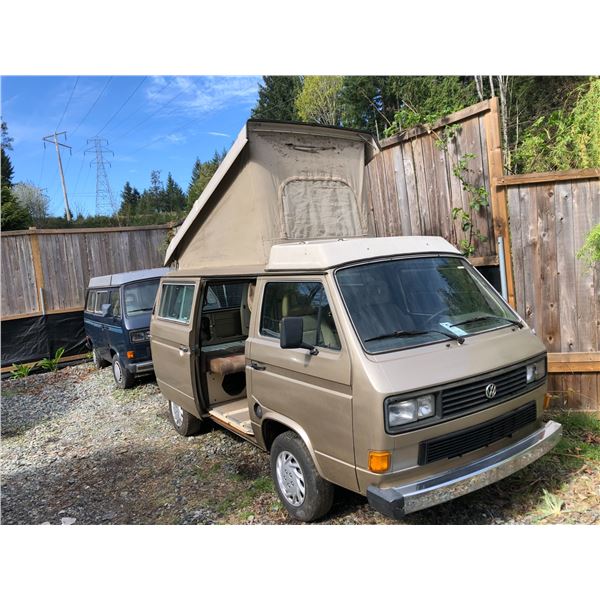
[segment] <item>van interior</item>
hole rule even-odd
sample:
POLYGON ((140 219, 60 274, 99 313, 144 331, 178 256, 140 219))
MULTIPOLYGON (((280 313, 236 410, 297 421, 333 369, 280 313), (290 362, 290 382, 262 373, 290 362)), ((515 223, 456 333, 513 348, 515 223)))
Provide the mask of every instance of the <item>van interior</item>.
POLYGON ((199 367, 200 385, 204 396, 208 401, 209 414, 222 425, 246 436, 253 436, 249 412, 246 389, 245 360, 245 341, 248 336, 255 284, 255 280, 241 280, 209 282, 205 288, 200 318, 200 342, 199 367))

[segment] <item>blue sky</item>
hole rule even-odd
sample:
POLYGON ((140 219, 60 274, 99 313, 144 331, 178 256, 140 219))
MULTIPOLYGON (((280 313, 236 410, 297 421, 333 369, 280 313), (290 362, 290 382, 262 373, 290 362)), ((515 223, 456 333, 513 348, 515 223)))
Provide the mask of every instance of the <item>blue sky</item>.
POLYGON ((56 131, 67 131, 66 143, 72 147, 72 157, 66 149, 61 150, 69 199, 72 212, 95 213, 96 168, 89 163, 95 156, 84 153, 88 139, 97 136, 108 140, 108 148, 114 152, 114 157, 106 155, 112 166, 106 170, 116 202, 120 202, 120 193, 126 180, 140 190, 150 185, 150 170, 159 169, 164 183, 169 171, 185 191, 188 185, 196 156, 205 161, 217 150, 228 149, 249 116, 258 94, 259 76, 227 77, 205 76, 184 77, 134 76, 38 77, 26 76, 22 77, 1 77, 1 110, 14 142, 10 155, 15 171, 14 182, 29 181, 45 189, 50 199, 51 214, 63 215, 64 207, 55 147, 47 143, 44 151, 42 138, 56 131))

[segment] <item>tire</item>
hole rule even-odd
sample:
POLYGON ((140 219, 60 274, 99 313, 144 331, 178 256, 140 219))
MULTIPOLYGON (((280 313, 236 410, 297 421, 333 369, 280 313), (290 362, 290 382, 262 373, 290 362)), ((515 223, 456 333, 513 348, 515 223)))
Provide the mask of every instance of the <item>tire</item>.
POLYGON ((306 522, 314 521, 322 517, 330 510, 333 503, 334 486, 320 476, 306 446, 296 433, 289 431, 278 436, 273 443, 271 450, 271 473, 278 495, 289 514, 295 519, 306 522))
POLYGON ((92 354, 93 362, 96 368, 99 370, 109 365, 110 363, 101 357, 98 352, 96 348, 92 348, 92 354))
POLYGON ((118 387, 122 389, 127 389, 132 387, 134 383, 135 379, 134 375, 129 371, 125 367, 119 357, 116 354, 113 358, 112 368, 113 376, 118 387))
POLYGON ((201 420, 188 412, 177 404, 169 400, 169 414, 171 422, 178 433, 182 436, 186 437, 194 435, 200 431, 201 425, 201 420))

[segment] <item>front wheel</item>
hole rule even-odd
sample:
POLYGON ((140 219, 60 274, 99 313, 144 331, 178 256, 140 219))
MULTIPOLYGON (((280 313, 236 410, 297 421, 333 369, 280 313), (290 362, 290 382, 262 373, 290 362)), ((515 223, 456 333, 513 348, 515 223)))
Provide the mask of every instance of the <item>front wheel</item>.
POLYGON ((334 488, 332 484, 321 477, 318 472, 308 450, 305 445, 296 433, 289 431, 282 434, 275 439, 271 449, 271 474, 278 494, 288 513, 295 519, 306 522, 317 520, 328 512, 333 504, 334 488))
POLYGON ((123 389, 131 388, 133 386, 135 379, 134 375, 125 367, 119 357, 115 355, 113 358, 112 369, 114 378, 117 386, 123 389))
POLYGON ((177 404, 169 400, 169 409, 170 419, 174 427, 179 434, 185 437, 197 434, 199 432, 201 425, 201 420, 196 417, 185 410, 177 404))

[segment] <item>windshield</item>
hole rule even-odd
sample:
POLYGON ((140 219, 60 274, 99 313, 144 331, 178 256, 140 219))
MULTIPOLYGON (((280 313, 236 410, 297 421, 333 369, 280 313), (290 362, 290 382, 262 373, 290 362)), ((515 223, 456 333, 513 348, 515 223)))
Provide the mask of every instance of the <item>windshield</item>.
POLYGON ((128 316, 152 311, 159 283, 159 279, 155 279, 125 286, 124 293, 124 301, 125 311, 128 316))
POLYGON ((384 352, 456 339, 460 341, 466 336, 513 324, 521 326, 516 316, 504 302, 497 296, 484 278, 464 260, 458 257, 429 257, 423 258, 398 259, 343 268, 337 271, 336 276, 341 293, 360 339, 368 353, 384 352))

